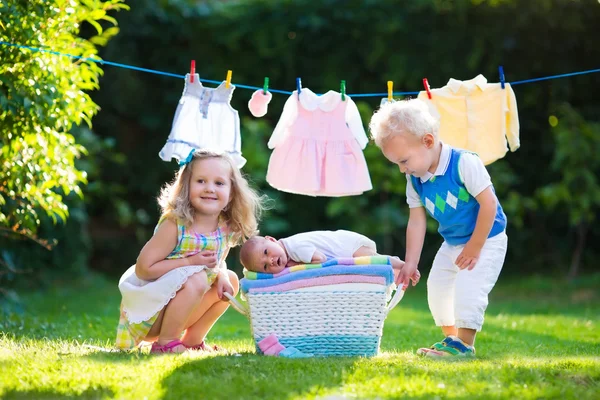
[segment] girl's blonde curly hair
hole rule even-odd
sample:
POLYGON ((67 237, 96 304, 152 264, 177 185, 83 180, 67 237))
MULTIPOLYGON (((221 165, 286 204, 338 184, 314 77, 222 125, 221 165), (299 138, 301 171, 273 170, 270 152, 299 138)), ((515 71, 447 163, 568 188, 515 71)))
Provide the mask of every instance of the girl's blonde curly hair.
POLYGON ((161 190, 158 200, 162 213, 162 217, 170 218, 189 226, 193 223, 195 211, 189 200, 189 192, 192 168, 194 164, 200 160, 210 158, 216 158, 226 161, 230 167, 231 173, 231 186, 230 201, 227 207, 222 211, 221 215, 233 234, 233 244, 238 244, 257 234, 258 222, 262 213, 265 209, 266 196, 259 195, 249 184, 228 154, 204 150, 196 150, 190 162, 178 171, 173 181, 165 185, 161 190))

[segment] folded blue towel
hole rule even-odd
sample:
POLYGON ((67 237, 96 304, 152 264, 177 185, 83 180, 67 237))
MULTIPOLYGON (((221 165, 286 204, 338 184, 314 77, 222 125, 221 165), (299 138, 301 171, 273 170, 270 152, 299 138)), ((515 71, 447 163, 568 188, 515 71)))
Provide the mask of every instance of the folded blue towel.
POLYGON ((286 267, 280 272, 275 274, 250 271, 244 268, 243 271, 244 277, 248 279, 273 279, 287 274, 310 269, 314 269, 325 268, 338 265, 382 265, 391 264, 391 257, 378 255, 376 256, 367 256, 338 258, 331 258, 322 263, 304 264, 300 264, 290 267, 286 267))
POLYGON ((289 347, 278 353, 279 357, 292 358, 308 358, 313 357, 313 353, 305 353, 299 350, 294 347, 289 347))
POLYGON ((240 280, 241 292, 246 293, 253 288, 264 288, 292 281, 311 278, 335 275, 345 275, 349 274, 356 275, 381 276, 386 279, 386 285, 390 285, 394 279, 392 267, 389 265, 339 265, 326 268, 312 269, 295 272, 291 274, 287 274, 273 279, 260 279, 256 280, 244 278, 240 280))

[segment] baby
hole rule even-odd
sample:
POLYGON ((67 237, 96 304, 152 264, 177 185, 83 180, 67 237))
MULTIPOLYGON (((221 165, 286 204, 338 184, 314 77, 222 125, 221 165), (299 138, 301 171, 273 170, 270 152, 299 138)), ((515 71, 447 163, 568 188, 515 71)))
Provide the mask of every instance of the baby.
MULTIPOLYGON (((335 231, 314 231, 302 233, 278 240, 270 236, 255 236, 246 241, 241 248, 240 255, 240 261, 245 268, 250 271, 275 274, 280 272, 287 266, 293 266, 298 264, 321 263, 330 258, 372 256, 378 255, 375 243, 367 237, 354 232, 343 230, 335 231)), ((405 263, 397 257, 390 257, 396 281, 405 263)), ((417 284, 420 278, 420 274, 417 270, 410 276, 413 286, 417 284)))

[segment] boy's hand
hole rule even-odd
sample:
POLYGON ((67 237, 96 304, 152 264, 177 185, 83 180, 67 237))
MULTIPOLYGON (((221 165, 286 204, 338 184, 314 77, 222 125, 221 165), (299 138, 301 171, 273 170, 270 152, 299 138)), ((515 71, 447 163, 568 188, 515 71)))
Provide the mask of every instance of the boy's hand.
POLYGON ((411 279, 414 287, 418 282, 420 278, 420 274, 417 268, 417 265, 413 263, 405 263, 397 277, 395 282, 397 286, 402 285, 402 289, 405 290, 408 286, 411 279))
POLYGON ((466 269, 471 270, 475 267, 481 252, 481 246, 470 241, 466 243, 466 244, 462 251, 456 259, 455 264, 458 268, 462 270, 466 269))
POLYGON ((218 296, 221 300, 228 301, 228 298, 224 297, 222 293, 229 293, 232 297, 234 294, 234 290, 232 285, 226 272, 224 273, 219 273, 217 280, 217 290, 218 296))
POLYGON ((413 274, 414 275, 411 275, 410 279, 412 282, 412 286, 414 287, 420 281, 421 275, 419 270, 417 268, 413 274))
POLYGON ((212 251, 204 251, 188 257, 186 259, 189 265, 203 265, 209 268, 214 268, 217 263, 217 259, 216 252, 212 251))
MULTIPOLYGON (((400 258, 396 256, 393 256, 390 258, 393 269, 401 272, 405 265, 404 261, 400 260, 400 258)), ((413 274, 408 277, 412 283, 413 288, 420 280, 421 275, 418 269, 415 269, 413 274)), ((403 285, 402 290, 406 290, 408 286, 408 284, 404 284, 406 285, 403 285)), ((400 279, 400 275, 398 272, 398 282, 400 279)))

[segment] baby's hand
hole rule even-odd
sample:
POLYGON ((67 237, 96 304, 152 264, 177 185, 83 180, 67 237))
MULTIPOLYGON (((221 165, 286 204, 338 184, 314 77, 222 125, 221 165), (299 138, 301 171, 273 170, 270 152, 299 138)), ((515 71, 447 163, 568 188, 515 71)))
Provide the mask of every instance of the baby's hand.
POLYGON ((315 251, 312 258, 311 263, 322 263, 326 261, 327 259, 327 257, 322 253, 318 251, 315 251))
POLYGON ((203 265, 209 268, 214 268, 217 263, 217 259, 216 252, 212 251, 204 251, 188 257, 185 259, 188 261, 188 265, 203 265))
POLYGON ((399 257, 395 256, 391 256, 390 259, 391 264, 393 268, 399 271, 404 267, 405 263, 399 257))

